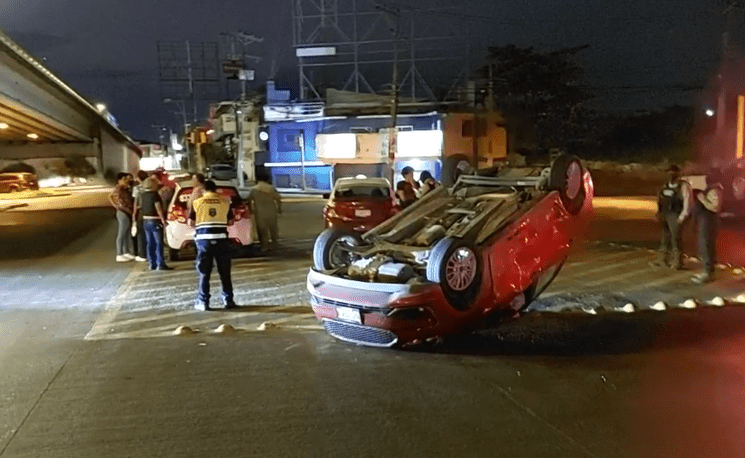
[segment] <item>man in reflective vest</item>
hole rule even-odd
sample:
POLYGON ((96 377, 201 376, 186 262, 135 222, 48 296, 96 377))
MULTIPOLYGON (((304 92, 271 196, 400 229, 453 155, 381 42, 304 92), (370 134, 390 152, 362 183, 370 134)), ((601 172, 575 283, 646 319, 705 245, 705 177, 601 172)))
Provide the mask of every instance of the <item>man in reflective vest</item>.
POLYGON ((218 194, 216 185, 213 181, 209 180, 204 183, 204 195, 193 202, 189 218, 189 224, 196 227, 195 240, 197 251, 196 268, 199 273, 198 293, 195 306, 199 310, 210 310, 209 302, 210 296, 210 278, 214 261, 216 263, 222 286, 225 308, 235 308, 231 275, 231 264, 230 243, 228 237, 228 226, 233 224, 233 216, 231 202, 218 194))
POLYGON ((660 254, 659 259, 655 264, 659 266, 668 265, 676 270, 682 268, 681 226, 690 214, 691 189, 688 182, 680 178, 680 170, 678 166, 673 165, 668 168, 668 179, 658 196, 658 210, 657 217, 662 227, 662 238, 659 250, 660 254))

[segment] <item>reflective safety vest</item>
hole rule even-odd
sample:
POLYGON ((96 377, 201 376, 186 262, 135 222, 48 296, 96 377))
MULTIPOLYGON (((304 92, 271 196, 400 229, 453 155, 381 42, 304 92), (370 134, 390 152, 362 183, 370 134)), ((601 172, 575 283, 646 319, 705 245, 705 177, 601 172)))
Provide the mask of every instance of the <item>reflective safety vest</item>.
POLYGON ((191 215, 196 224, 195 240, 224 239, 228 237, 228 223, 230 219, 231 206, 231 202, 214 192, 207 192, 200 198, 196 199, 193 203, 191 215))
POLYGON ((681 180, 678 180, 672 183, 667 182, 658 195, 658 208, 661 214, 679 214, 683 211, 684 205, 684 199, 681 180))

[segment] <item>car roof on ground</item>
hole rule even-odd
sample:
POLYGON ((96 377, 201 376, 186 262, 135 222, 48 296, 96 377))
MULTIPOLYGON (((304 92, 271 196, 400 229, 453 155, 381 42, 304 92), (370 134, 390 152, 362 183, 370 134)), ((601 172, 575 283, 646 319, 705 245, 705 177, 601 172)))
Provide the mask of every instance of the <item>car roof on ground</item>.
POLYGON ((335 185, 335 189, 336 188, 344 187, 349 188, 357 186, 373 186, 390 187, 390 182, 386 178, 376 177, 356 178, 342 178, 338 179, 335 185))

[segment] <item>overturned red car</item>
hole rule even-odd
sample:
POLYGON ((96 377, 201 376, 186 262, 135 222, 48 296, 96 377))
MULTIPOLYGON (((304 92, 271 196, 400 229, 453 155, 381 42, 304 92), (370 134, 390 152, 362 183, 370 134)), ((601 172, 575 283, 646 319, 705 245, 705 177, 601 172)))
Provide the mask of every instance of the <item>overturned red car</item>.
POLYGON ((547 169, 505 169, 492 174, 461 176, 453 187, 436 189, 414 204, 363 235, 339 228, 329 228, 316 239, 313 254, 314 265, 307 278, 312 307, 328 333, 338 339, 356 344, 381 347, 417 344, 468 329, 498 312, 510 314, 523 310, 549 286, 567 258, 572 241, 581 234, 592 205, 593 187, 590 175, 575 156, 559 155, 547 169))

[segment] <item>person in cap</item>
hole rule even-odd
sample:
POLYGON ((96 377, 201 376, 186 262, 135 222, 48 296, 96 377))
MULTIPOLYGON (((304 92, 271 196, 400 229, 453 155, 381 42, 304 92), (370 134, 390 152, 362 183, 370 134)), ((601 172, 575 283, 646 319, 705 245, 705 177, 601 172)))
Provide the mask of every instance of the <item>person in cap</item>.
POLYGON ((165 264, 163 252, 163 229, 166 225, 165 213, 161 198, 158 192, 158 182, 150 176, 142 182, 142 188, 135 201, 134 210, 134 219, 137 220, 138 215, 141 215, 143 224, 142 226, 145 234, 145 240, 147 260, 151 270, 157 270, 162 271, 173 270, 165 264))
POLYGON ((716 258, 716 246, 718 219, 718 215, 721 209, 723 188, 717 171, 712 170, 706 176, 706 189, 695 194, 694 213, 697 226, 697 238, 699 254, 702 262, 703 271, 694 277, 693 281, 697 283, 705 283, 711 281, 714 273, 716 258))
POLYGON ((419 183, 414 178, 414 169, 409 166, 405 166, 401 172, 403 179, 396 184, 396 195, 402 208, 406 208, 414 203, 417 199, 416 193, 419 188, 419 183))
POLYGON ((208 180, 204 184, 205 192, 202 197, 194 201, 189 217, 189 224, 196 227, 195 240, 197 250, 196 269, 199 274, 197 298, 194 307, 203 311, 210 310, 210 281, 213 265, 216 263, 222 286, 222 296, 225 308, 236 308, 231 277, 231 262, 230 243, 228 237, 228 226, 233 224, 233 214, 231 201, 219 195, 214 181, 208 180))
POLYGON ((660 266, 666 265, 676 270, 682 268, 682 253, 681 226, 690 215, 691 199, 691 188, 689 183, 680 177, 680 168, 676 165, 671 165, 667 171, 668 178, 658 195, 658 205, 657 218, 662 228, 662 237, 659 252, 659 258, 653 265, 660 266))

